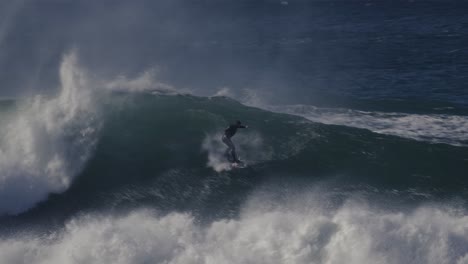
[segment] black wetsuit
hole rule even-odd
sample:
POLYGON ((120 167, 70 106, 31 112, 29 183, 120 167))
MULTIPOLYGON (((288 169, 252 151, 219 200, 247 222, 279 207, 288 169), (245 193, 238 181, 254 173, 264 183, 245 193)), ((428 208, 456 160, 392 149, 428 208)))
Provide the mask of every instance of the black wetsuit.
POLYGON ((226 157, 232 162, 241 162, 238 158, 236 153, 234 144, 232 143, 231 138, 232 137, 236 134, 238 128, 246 128, 246 126, 238 124, 233 124, 226 128, 222 139, 222 141, 229 147, 226 151, 226 157))
POLYGON ((227 129, 226 127, 225 132, 226 137, 230 138, 236 134, 238 128, 246 128, 246 126, 238 124, 234 124, 230 125, 227 129))

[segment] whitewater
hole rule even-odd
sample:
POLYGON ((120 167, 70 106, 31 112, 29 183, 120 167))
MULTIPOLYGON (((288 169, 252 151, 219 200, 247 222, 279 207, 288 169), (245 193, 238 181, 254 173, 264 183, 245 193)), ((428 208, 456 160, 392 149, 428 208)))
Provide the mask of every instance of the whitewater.
POLYGON ((147 71, 133 79, 120 76, 112 80, 99 80, 91 77, 79 63, 77 54, 73 52, 64 56, 60 69, 61 87, 56 96, 31 98, 3 106, 0 148, 0 209, 2 225, 0 235, 0 263, 11 263, 439 263, 468 263, 468 220, 465 207, 466 189, 459 181, 467 171, 464 126, 464 117, 454 116, 448 119, 461 124, 457 129, 443 129, 440 123, 424 122, 424 133, 414 133, 417 122, 406 130, 401 116, 346 111, 349 115, 326 112, 322 115, 316 108, 279 108, 245 105, 227 97, 207 97, 191 95, 159 82, 147 71), (248 132, 235 136, 240 155, 250 164, 246 169, 232 170, 221 157, 224 147, 220 141, 220 132, 232 119, 240 118, 251 127, 248 132), (375 115, 381 121, 359 122, 375 115), (386 129, 377 129, 385 121, 386 129))

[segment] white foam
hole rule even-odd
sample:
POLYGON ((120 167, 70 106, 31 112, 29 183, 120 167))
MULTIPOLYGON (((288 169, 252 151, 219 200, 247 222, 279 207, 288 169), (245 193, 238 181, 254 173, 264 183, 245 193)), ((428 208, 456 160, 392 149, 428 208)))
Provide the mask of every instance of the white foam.
MULTIPOLYGON (((233 142, 236 147, 236 153, 240 156, 242 161, 250 165, 254 164, 258 162, 271 159, 272 153, 272 149, 264 145, 262 137, 258 132, 252 131, 242 131, 233 138, 233 142)), ((227 146, 221 141, 222 135, 221 133, 207 134, 202 143, 202 150, 208 154, 208 159, 207 166, 218 172, 231 170, 232 166, 225 156, 227 146)))
POLYGON ((98 126, 87 77, 82 69, 78 66, 76 54, 72 53, 65 56, 60 68, 61 91, 56 98, 45 98, 38 96, 26 102, 7 124, 0 138, 0 214, 11 213, 18 213, 27 209, 45 198, 50 192, 61 192, 68 188, 73 178, 80 170, 89 156, 95 142, 98 126))
POLYGON ((222 87, 221 89, 217 90, 215 94, 212 96, 217 96, 230 97, 234 97, 230 88, 228 87, 222 87))
POLYGON ((250 106, 261 108, 264 108, 268 106, 266 102, 271 95, 269 92, 267 93, 255 89, 247 88, 236 90, 237 89, 232 89, 228 87, 222 87, 215 92, 212 96, 218 96, 229 97, 239 101, 240 102, 245 105, 250 106))
POLYGON ((230 162, 228 162, 225 156, 225 152, 227 147, 223 144, 221 140, 222 134, 214 134, 212 135, 207 135, 202 143, 202 150, 208 153, 208 159, 207 166, 218 172, 224 171, 228 171, 232 169, 230 162))
POLYGON ((0 239, 0 260, 4 263, 66 264, 71 263, 114 263, 118 264, 143 263, 243 263, 272 264, 276 263, 371 264, 387 264, 408 263, 435 264, 468 263, 468 216, 464 213, 445 207, 425 206, 407 213, 401 212, 390 212, 370 208, 363 203, 351 201, 332 211, 311 203, 289 201, 267 209, 255 203, 270 203, 258 199, 246 206, 239 218, 218 220, 206 225, 199 225, 189 214, 173 213, 162 217, 149 210, 138 210, 124 216, 100 216, 90 215, 73 220, 66 225, 65 229, 46 236, 39 236, 33 234, 0 239))
POLYGON ((466 146, 468 141, 468 117, 464 116, 440 114, 414 114, 400 113, 372 112, 335 108, 322 108, 306 105, 288 105, 284 106, 262 106, 272 111, 292 114, 302 116, 312 121, 327 124, 341 125, 367 129, 377 133, 392 135, 423 141, 438 143, 444 143, 459 146, 466 146))

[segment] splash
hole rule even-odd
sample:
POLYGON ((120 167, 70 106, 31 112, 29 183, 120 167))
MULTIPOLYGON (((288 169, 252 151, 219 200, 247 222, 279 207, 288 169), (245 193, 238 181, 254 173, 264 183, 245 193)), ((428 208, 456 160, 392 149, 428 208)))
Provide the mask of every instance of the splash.
POLYGON ((154 67, 143 72, 134 78, 130 78, 125 75, 120 75, 115 78, 111 80, 106 81, 103 86, 110 91, 118 92, 139 93, 144 93, 168 95, 173 95, 183 93, 191 94, 191 91, 187 89, 178 89, 171 85, 158 80, 158 72, 154 67))
POLYGON ((134 263, 269 263, 319 263, 328 264, 357 263, 361 264, 374 263, 391 264, 406 263, 447 264, 451 263, 464 264, 468 263, 468 217, 462 213, 447 207, 424 206, 407 213, 376 210, 355 201, 349 201, 341 207, 331 211, 312 204, 300 203, 286 203, 267 210, 251 207, 247 207, 238 219, 226 219, 218 220, 206 225, 199 225, 190 214, 180 213, 173 213, 163 216, 149 210, 136 210, 127 215, 114 216, 108 215, 102 216, 90 215, 74 219, 62 231, 45 236, 32 235, 0 240, 0 258, 7 263, 117 263, 121 264, 134 263))
POLYGON ((56 98, 46 98, 38 96, 26 102, 7 125, 6 130, 0 140, 0 214, 14 214, 24 211, 45 198, 50 193, 62 192, 69 187, 74 177, 81 169, 89 157, 96 142, 99 126, 89 81, 83 69, 78 66, 76 53, 70 53, 64 57, 60 69, 61 90, 56 98))
MULTIPOLYGON (((242 133, 238 133, 233 140, 236 147, 236 151, 241 160, 247 165, 251 165, 263 161, 270 160, 273 155, 273 151, 271 147, 265 146, 263 139, 258 132, 252 131, 254 132, 242 133)), ((208 153, 208 159, 207 166, 218 172, 231 170, 232 166, 230 162, 228 162, 225 155, 227 147, 221 140, 223 134, 219 133, 217 134, 210 134, 206 136, 202 143, 202 150, 208 153)))
POLYGON ((211 168, 217 172, 228 171, 232 169, 230 162, 228 162, 225 156, 226 150, 227 147, 223 144, 221 140, 222 134, 216 134, 212 135, 207 135, 203 141, 202 145, 202 149, 208 153, 208 158, 207 167, 211 168))

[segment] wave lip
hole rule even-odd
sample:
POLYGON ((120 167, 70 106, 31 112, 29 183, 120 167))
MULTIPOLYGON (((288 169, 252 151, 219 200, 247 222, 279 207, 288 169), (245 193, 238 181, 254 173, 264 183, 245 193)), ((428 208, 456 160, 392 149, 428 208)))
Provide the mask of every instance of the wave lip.
POLYGON ((77 58, 73 53, 64 57, 60 70, 61 88, 60 94, 54 98, 43 98, 39 96, 24 103, 7 125, 0 142, 0 214, 15 214, 26 210, 38 202, 46 198, 49 193, 64 191, 69 187, 74 176, 79 172, 91 153, 92 149, 96 142, 99 127, 88 81, 84 73, 77 65, 77 58))

